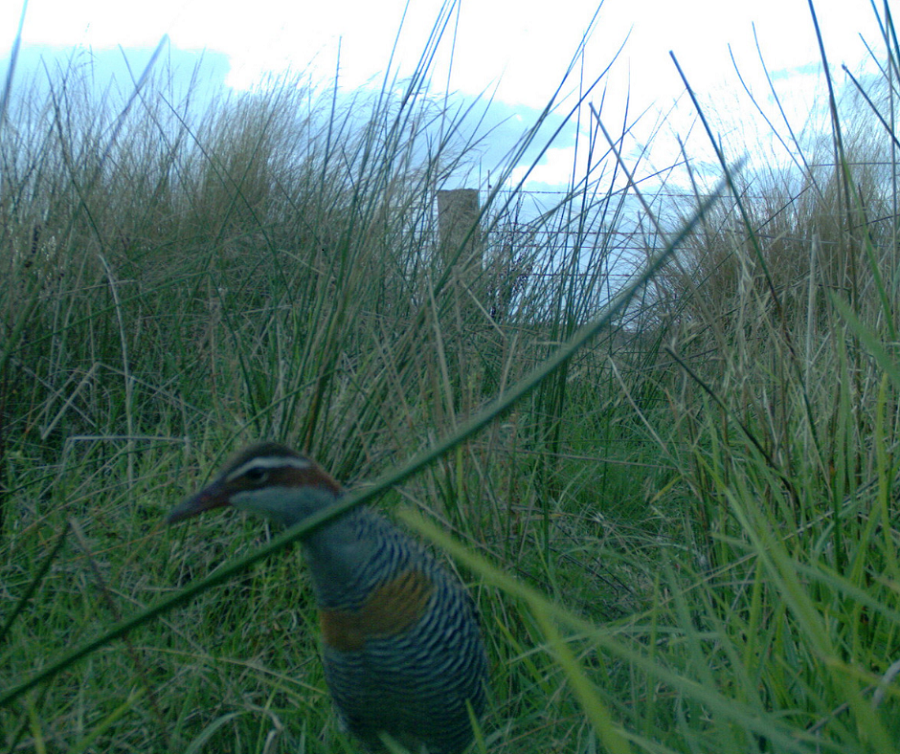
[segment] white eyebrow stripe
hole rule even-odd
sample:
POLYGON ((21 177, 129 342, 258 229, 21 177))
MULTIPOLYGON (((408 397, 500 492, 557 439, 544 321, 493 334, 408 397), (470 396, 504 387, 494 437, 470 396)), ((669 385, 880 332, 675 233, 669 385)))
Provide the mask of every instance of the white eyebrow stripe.
POLYGON ((288 466, 300 469, 306 469, 311 467, 312 463, 306 459, 290 456, 269 456, 253 458, 227 474, 226 481, 231 481, 241 476, 252 468, 257 468, 270 469, 288 466))

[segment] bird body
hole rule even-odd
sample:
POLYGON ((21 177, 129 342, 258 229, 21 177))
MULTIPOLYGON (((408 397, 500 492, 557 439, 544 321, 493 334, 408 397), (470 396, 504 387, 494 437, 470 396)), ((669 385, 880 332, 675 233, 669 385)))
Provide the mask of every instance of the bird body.
MULTIPOLYGON (((306 538, 303 544, 317 600, 322 637, 322 655, 326 681, 343 724, 372 751, 383 750, 382 734, 386 734, 412 751, 433 754, 459 754, 472 738, 470 712, 479 717, 486 703, 487 663, 473 602, 462 586, 421 545, 369 508, 356 508, 325 524, 306 538)), ((262 443, 246 449, 226 464, 216 481, 169 513, 170 523, 225 505, 262 514, 288 527, 335 502, 342 493, 341 487, 313 461, 277 443, 262 443)))

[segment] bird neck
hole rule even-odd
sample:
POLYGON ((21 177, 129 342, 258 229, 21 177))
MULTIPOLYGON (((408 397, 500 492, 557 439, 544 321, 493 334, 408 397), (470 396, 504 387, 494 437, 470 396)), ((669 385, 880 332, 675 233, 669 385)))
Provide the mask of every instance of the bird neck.
MULTIPOLYGON (((323 604, 351 604, 364 595, 368 587, 365 582, 375 574, 369 566, 379 549, 379 539, 372 536, 374 530, 380 529, 376 514, 364 508, 357 508, 341 515, 314 531, 303 540, 305 555, 309 565, 318 599, 323 604)), ((313 514, 335 503, 341 496, 325 488, 308 486, 300 488, 275 487, 232 496, 232 505, 248 512, 260 514, 286 527, 296 525, 313 514)))
POLYGON ((367 582, 373 575, 370 566, 378 548, 378 543, 365 533, 365 520, 373 514, 364 509, 357 509, 342 515, 311 534, 303 543, 306 559, 309 566, 318 600, 324 606, 348 606, 365 597, 369 589, 367 582))
POLYGON ((288 528, 306 519, 315 513, 328 507, 336 502, 341 497, 329 488, 314 486, 292 487, 284 486, 271 486, 232 494, 230 501, 232 506, 252 514, 262 515, 288 528))

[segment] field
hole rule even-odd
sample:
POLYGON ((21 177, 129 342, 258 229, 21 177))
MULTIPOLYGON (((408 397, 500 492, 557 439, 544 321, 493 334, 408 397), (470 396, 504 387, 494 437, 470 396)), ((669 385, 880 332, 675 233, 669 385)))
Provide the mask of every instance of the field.
MULTIPOLYGON (((5 85, 0 141, 0 748, 12 752, 356 752, 336 724, 317 655, 318 625, 300 547, 263 522, 230 511, 166 528, 166 511, 209 479, 230 452, 257 438, 274 438, 313 454, 363 504, 373 504, 420 533, 465 580, 478 604, 492 666, 492 699, 473 751, 500 754, 627 752, 883 754, 900 750, 900 588, 897 482, 900 411, 900 249, 897 96, 900 55, 886 9, 879 78, 848 79, 824 106, 827 138, 808 139, 772 121, 790 167, 739 167, 745 145, 720 142, 716 171, 698 174, 687 149, 666 175, 694 189, 674 201, 645 191, 644 164, 593 118, 583 145, 593 169, 538 220, 522 221, 528 193, 512 177, 545 154, 557 109, 526 133, 480 198, 483 215, 458 244, 440 240, 434 202, 450 175, 477 168, 476 107, 448 108, 427 94, 430 46, 411 80, 348 98, 288 76, 200 106, 170 84, 161 57, 127 90, 98 93, 76 57, 67 69, 5 85)), ((568 80, 584 113, 593 87, 568 80)))

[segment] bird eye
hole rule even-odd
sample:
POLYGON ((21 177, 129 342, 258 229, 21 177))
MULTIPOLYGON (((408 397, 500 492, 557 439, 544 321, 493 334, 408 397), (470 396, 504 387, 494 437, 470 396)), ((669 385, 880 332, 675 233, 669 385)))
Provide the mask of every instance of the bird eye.
POLYGON ((255 467, 247 470, 245 474, 246 478, 250 481, 257 484, 264 482, 268 476, 268 470, 261 468, 255 467))

